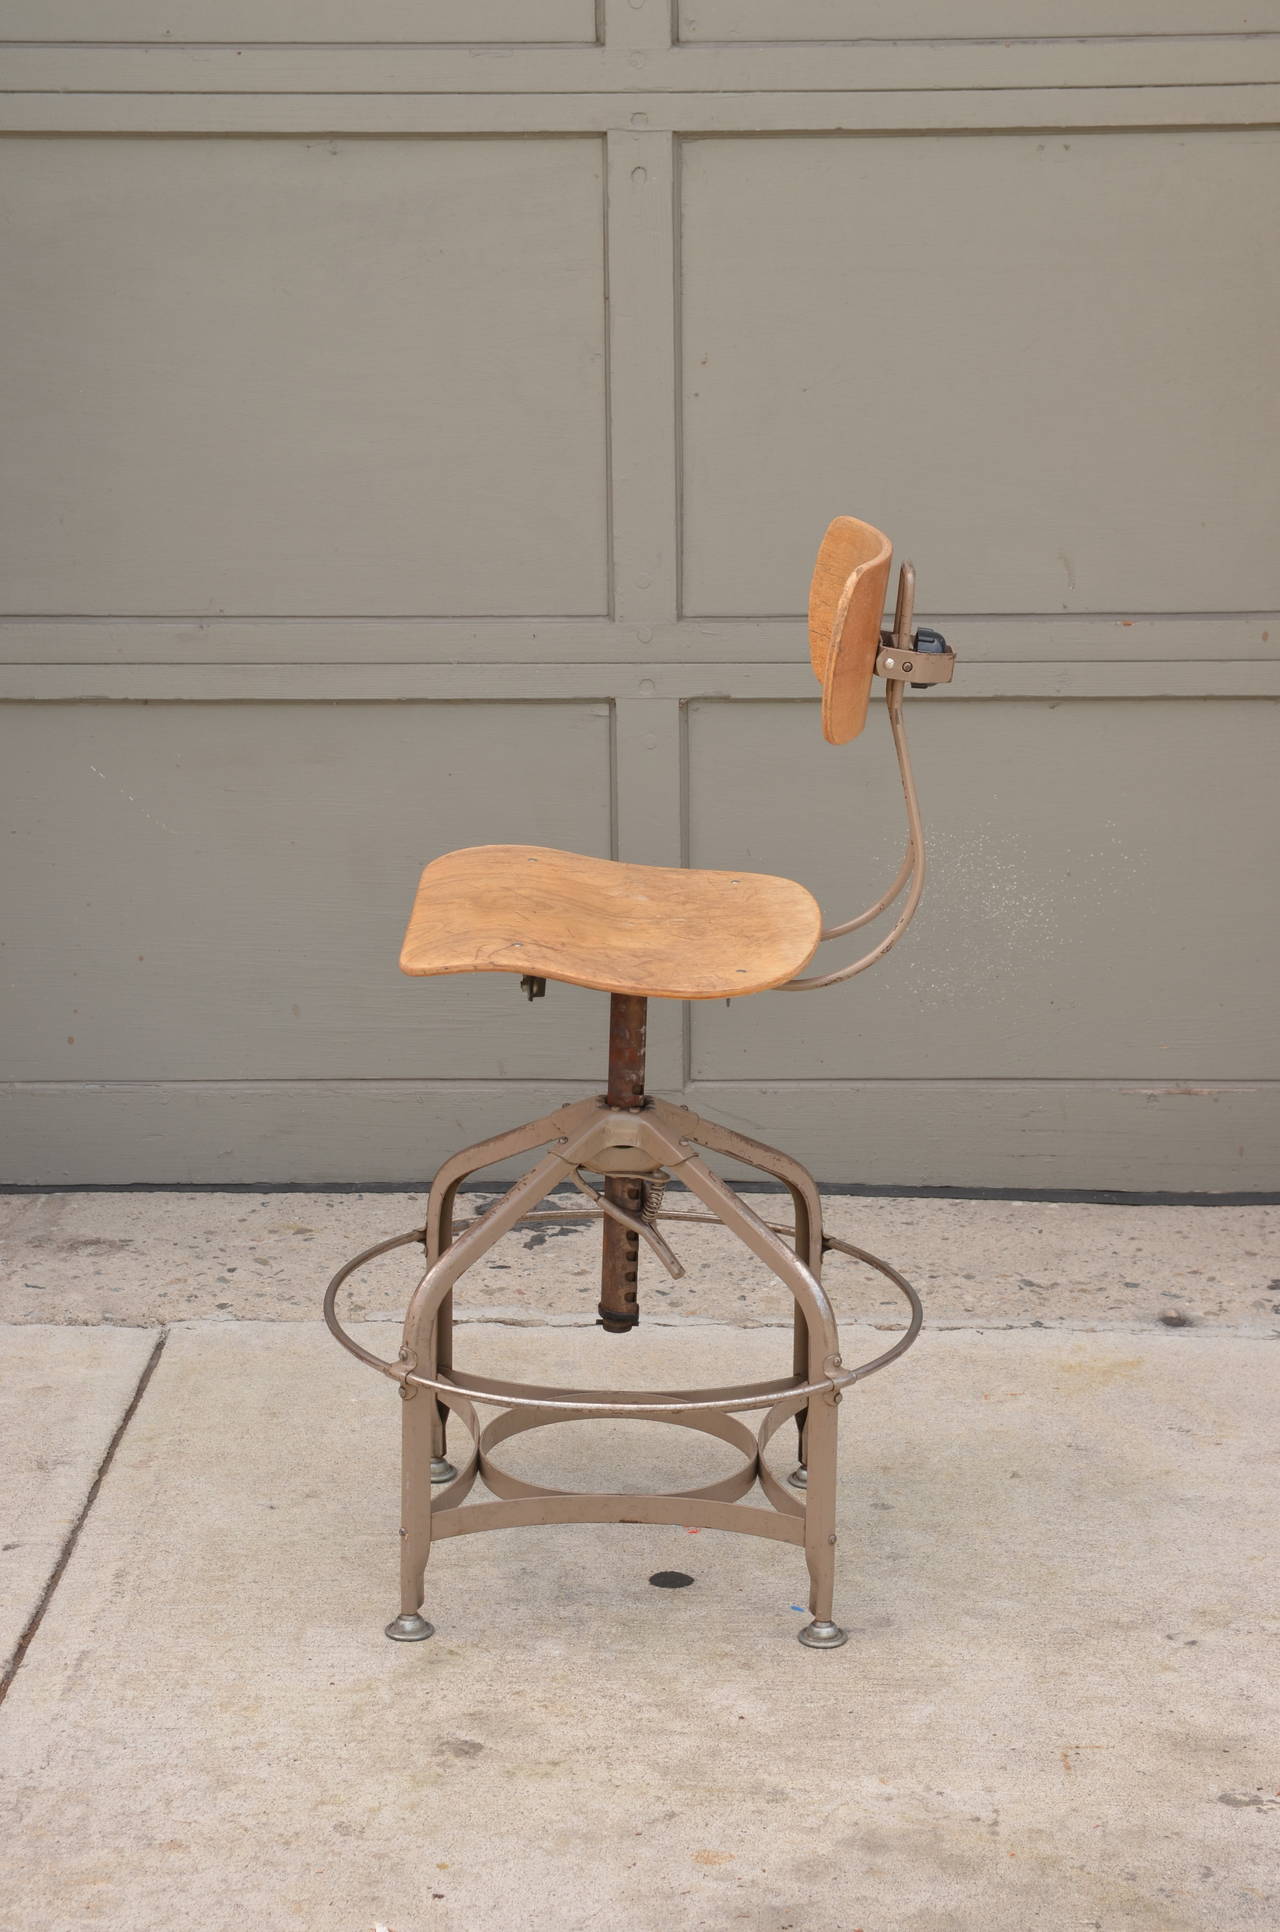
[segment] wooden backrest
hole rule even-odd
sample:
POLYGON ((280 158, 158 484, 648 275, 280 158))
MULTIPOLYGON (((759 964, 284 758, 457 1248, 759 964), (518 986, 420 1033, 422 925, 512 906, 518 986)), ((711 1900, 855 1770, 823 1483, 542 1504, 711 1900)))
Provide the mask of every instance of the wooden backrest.
POLYGON ((823 686, 822 721, 824 738, 834 744, 846 743, 861 733, 866 719, 892 558, 892 543, 881 531, 850 516, 834 518, 823 538, 811 582, 808 612, 810 652, 814 672, 823 686))

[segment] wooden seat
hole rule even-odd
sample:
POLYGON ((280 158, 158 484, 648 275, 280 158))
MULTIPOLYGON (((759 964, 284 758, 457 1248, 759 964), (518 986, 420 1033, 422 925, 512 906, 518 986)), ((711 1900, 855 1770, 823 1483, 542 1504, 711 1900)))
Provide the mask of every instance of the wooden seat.
POLYGON ((821 910, 805 887, 786 879, 762 874, 663 868, 615 862, 536 846, 492 845, 456 850, 428 864, 421 877, 399 964, 411 976, 510 971, 626 995, 696 1000, 755 993, 779 985, 807 965, 818 946, 821 910))

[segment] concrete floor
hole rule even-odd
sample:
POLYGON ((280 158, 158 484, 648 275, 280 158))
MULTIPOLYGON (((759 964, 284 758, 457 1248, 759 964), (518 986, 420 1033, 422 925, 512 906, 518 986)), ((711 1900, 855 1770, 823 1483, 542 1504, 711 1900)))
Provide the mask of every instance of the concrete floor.
MULTIPOLYGON (((396 1647, 380 1633, 395 1604, 398 1407, 390 1386, 343 1355, 311 1315, 325 1274, 355 1246, 414 1218, 387 1196, 92 1196, 10 1202, 0 1496, 0 1647, 19 1655, 0 1713, 0 1764, 10 1825, 0 1887, 3 1932, 375 1932, 749 1927, 751 1932, 1233 1932, 1280 1921, 1276 1359, 1266 1210, 838 1201, 834 1219, 937 1285, 943 1310, 911 1355, 844 1403, 839 1610, 853 1635, 842 1651, 802 1651, 804 1560, 794 1548, 706 1532, 628 1526, 508 1532, 438 1545, 429 1570, 430 1643, 396 1647), (659 1569, 691 1573, 691 1589, 651 1588, 659 1569)), ((675 1230, 692 1261, 688 1296, 630 1338, 603 1338, 580 1300, 585 1236, 514 1237, 505 1279, 478 1285, 459 1359, 483 1371, 535 1380, 700 1384, 785 1370, 790 1348, 775 1297, 700 1230, 675 1230)), ((603 1465, 620 1487, 681 1486, 721 1473, 727 1450, 684 1432, 598 1422, 506 1444, 504 1461, 528 1478, 585 1488, 603 1465)), ((851 1277, 835 1298, 876 1325, 843 1324, 846 1360, 879 1352, 895 1312, 851 1277)), ((385 1351, 404 1266, 360 1306, 370 1345, 385 1351)))
MULTIPOLYGON (((893 1260, 925 1297, 931 1325, 1129 1326, 1175 1315, 1202 1325, 1280 1334, 1280 1205, 1184 1208, 832 1195, 824 1202, 829 1231, 893 1260)), ((340 1261, 387 1236, 422 1225, 421 1193, 141 1193, 103 1192, 0 1196, 0 1321, 110 1323, 153 1327, 198 1318, 312 1320, 326 1279, 340 1261)), ((597 1297, 594 1231, 571 1222, 516 1231, 470 1274, 459 1318, 592 1321, 597 1297)), ((646 1312, 653 1321, 685 1316, 739 1322, 790 1320, 784 1298, 767 1272, 719 1229, 674 1225, 668 1232, 689 1272, 677 1283, 644 1257, 646 1312)), ((352 1314, 402 1314, 413 1262, 400 1255, 352 1283, 352 1314)), ((897 1299, 873 1280, 861 1284, 835 1256, 832 1280, 842 1308, 875 1318, 896 1319, 897 1299)), ((751 1194, 758 1213, 784 1217, 783 1197, 751 1194)), ((462 1194, 460 1219, 489 1197, 462 1194)), ((675 1209, 697 1205, 675 1188, 666 1198, 675 1209)))

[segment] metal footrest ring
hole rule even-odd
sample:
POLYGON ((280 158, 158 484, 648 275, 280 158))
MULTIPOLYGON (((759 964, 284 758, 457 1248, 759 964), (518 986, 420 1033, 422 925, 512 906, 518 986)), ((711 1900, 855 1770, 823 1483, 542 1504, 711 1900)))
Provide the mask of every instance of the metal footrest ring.
MULTIPOLYGON (((835 1237, 825 1237, 825 1248, 846 1254, 882 1274, 900 1290, 912 1310, 908 1328, 887 1351, 853 1368, 841 1368, 824 1379, 801 1384, 795 1376, 729 1390, 662 1392, 646 1397, 640 1392, 590 1392, 571 1398, 559 1391, 524 1389, 519 1385, 488 1382, 483 1377, 426 1376, 403 1364, 376 1357, 345 1330, 336 1314, 336 1298, 343 1285, 359 1268, 395 1248, 422 1242, 421 1230, 415 1230, 367 1248, 343 1265, 329 1283, 323 1303, 326 1325, 345 1349, 359 1360, 395 1381, 434 1391, 445 1402, 452 1395, 517 1408, 559 1412, 563 1414, 664 1417, 676 1412, 732 1412, 768 1407, 779 1399, 798 1397, 797 1407, 810 1397, 845 1388, 874 1374, 902 1355, 917 1339, 923 1320, 923 1308, 916 1290, 895 1268, 877 1256, 835 1237)), ((660 1218, 694 1218, 664 1212, 660 1218)))

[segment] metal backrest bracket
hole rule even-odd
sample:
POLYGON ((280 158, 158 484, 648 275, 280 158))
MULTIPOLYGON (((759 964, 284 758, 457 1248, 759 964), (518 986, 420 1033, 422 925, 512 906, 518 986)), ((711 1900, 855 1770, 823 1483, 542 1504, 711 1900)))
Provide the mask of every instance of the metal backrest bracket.
POLYGON ((886 679, 909 682, 914 690, 953 681, 955 654, 941 639, 941 651, 931 641, 939 637, 939 633, 920 630, 905 650, 896 643, 891 634, 885 633, 875 667, 876 675, 886 679))
POLYGON ((940 633, 924 628, 913 631, 915 574, 912 563, 904 562, 900 568, 893 628, 880 634, 873 670, 886 681, 886 709, 898 763, 908 824, 907 848, 893 883, 871 907, 852 919, 822 928, 820 943, 848 934, 878 918, 907 888, 907 895, 894 927, 878 945, 851 965, 826 973, 791 979, 777 991, 818 990, 850 978, 876 963, 896 944, 918 908, 925 880, 924 833, 906 739, 903 712, 905 686, 921 689, 952 681, 956 657, 940 633))
POLYGON ((881 633, 879 650, 875 662, 875 674, 889 681, 904 681, 919 689, 952 681, 956 657, 941 633, 923 627, 913 632, 915 593, 915 571, 912 562, 904 561, 900 568, 894 620, 891 628, 881 633))

